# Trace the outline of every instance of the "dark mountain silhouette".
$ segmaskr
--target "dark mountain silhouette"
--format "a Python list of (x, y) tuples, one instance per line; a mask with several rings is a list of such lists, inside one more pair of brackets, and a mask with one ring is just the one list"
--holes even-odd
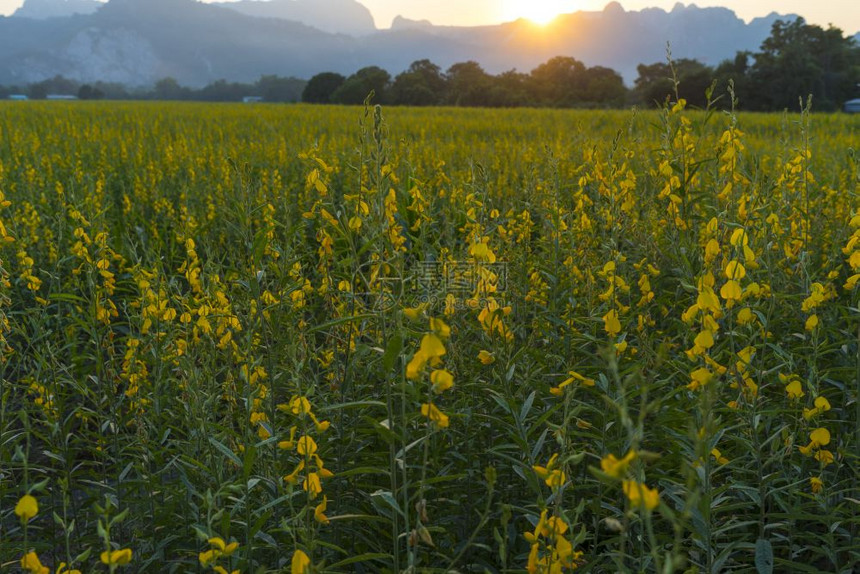
[[(199, 86), (221, 78), (248, 83), (267, 73), (308, 78), (324, 70), (349, 74), (364, 66), (377, 65), (395, 74), (407, 68), (413, 61), (428, 58), (444, 69), (457, 62), (476, 60), (491, 74), (515, 68), (525, 72), (556, 55), (570, 55), (591, 66), (600, 65), (616, 69), (632, 84), (638, 64), (665, 61), (667, 41), (675, 58), (696, 58), (711, 65), (734, 56), (738, 50), (757, 50), (778, 17), (775, 13), (746, 24), (728, 9), (677, 5), (670, 13), (657, 8), (627, 12), (615, 1), (599, 12), (582, 12), (561, 16), (544, 29), (524, 20), (490, 26), (468, 27), (439, 26), (398, 18), (393, 28), (362, 35), (331, 34), (319, 28), (338, 29), (333, 21), (314, 20), (325, 12), (338, 17), (355, 8), (355, 27), (366, 31), (370, 24), (354, 0), (276, 0), (264, 8), (275, 15), (307, 18), (307, 23), (243, 13), (264, 2), (244, 1), (244, 8), (199, 3), (193, 0), (111, 0), (93, 13), (39, 20), (17, 16), (0, 19), (0, 84), (26, 84), (61, 74), (83, 82), (108, 81), (147, 86), (168, 75), (187, 85)], [(298, 9), (312, 4), (318, 7), (304, 13)]]

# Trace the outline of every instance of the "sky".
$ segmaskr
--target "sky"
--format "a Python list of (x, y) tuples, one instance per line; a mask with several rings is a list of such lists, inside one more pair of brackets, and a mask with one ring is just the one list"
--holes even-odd
[[(546, 19), (555, 13), (574, 12), (578, 10), (602, 10), (609, 0), (360, 0), (373, 14), (378, 28), (387, 28), (395, 16), (400, 15), (413, 19), (426, 19), (438, 25), (468, 25), (491, 24), (526, 17), (538, 20)], [(832, 24), (851, 34), (860, 32), (860, 0), (695, 0), (698, 6), (723, 6), (733, 10), (746, 21), (772, 12), (800, 14), (810, 22), (824, 26)], [(628, 10), (639, 10), (646, 7), (659, 7), (669, 11), (677, 0), (621, 0), (621, 4)], [(11, 14), (24, 0), (0, 0), (0, 14)]]

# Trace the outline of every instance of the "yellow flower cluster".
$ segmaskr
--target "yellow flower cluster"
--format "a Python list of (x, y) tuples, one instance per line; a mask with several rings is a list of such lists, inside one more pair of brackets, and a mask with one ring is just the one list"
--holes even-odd
[(449, 417), (438, 408), (433, 397), (442, 394), (454, 386), (453, 375), (448, 371), (442, 368), (442, 358), (447, 352), (445, 344), (451, 333), (450, 327), (440, 319), (430, 317), (429, 324), (430, 329), (422, 338), (418, 349), (407, 365), (406, 372), (407, 378), (413, 381), (421, 380), (428, 366), (432, 369), (430, 376), (430, 401), (421, 405), (420, 413), (438, 428), (447, 428), (449, 424)]
[[(330, 478), (335, 475), (326, 468), (323, 460), (320, 456), (318, 444), (310, 434), (303, 434), (296, 441), (295, 437), (301, 425), (305, 431), (310, 430), (305, 421), (313, 422), (313, 427), (318, 434), (324, 433), (330, 426), (329, 421), (319, 421), (313, 412), (311, 403), (307, 397), (297, 395), (292, 397), (289, 403), (278, 405), (278, 410), (292, 415), (296, 419), (296, 423), (290, 427), (290, 438), (279, 442), (278, 447), (283, 451), (290, 453), (294, 451), (299, 455), (299, 461), (292, 472), (284, 477), (287, 484), (292, 486), (302, 482), (302, 487), (308, 494), (309, 500), (313, 500), (323, 492), (322, 485), (322, 480)], [(327, 522), (322, 513), (326, 509), (327, 498), (318, 506), (316, 516), (319, 522)]]
[(208, 539), (209, 549), (199, 553), (198, 558), (201, 566), (205, 568), (210, 567), (218, 574), (239, 574), (238, 570), (229, 571), (223, 566), (218, 564), (218, 561), (224, 558), (229, 559), (238, 548), (240, 543), (234, 542), (226, 543), (222, 537), (212, 537)]
[(542, 512), (533, 532), (527, 532), (524, 537), (531, 544), (527, 567), (528, 574), (557, 574), (576, 569), (579, 565), (584, 552), (573, 550), (573, 546), (567, 537), (569, 526), (560, 516), (548, 516), (548, 512), (545, 508)]

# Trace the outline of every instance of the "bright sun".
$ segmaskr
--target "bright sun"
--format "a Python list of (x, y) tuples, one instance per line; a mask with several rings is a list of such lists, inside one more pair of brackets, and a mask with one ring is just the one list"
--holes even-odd
[(545, 25), (551, 22), (558, 15), (564, 13), (570, 13), (576, 10), (574, 1), (570, 0), (506, 0), (505, 5), (505, 19), (510, 20), (520, 18), (524, 18), (540, 25)]

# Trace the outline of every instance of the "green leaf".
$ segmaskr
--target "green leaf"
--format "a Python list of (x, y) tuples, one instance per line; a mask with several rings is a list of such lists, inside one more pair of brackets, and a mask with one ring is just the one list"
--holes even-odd
[(383, 356), (383, 367), (385, 372), (388, 372), (392, 370), (402, 349), (403, 341), (401, 334), (399, 333), (390, 338)]
[(378, 553), (367, 553), (351, 557), (331, 565), (327, 570), (335, 571), (340, 568), (352, 564), (374, 560), (380, 560), (384, 561), (388, 559), (390, 555)]
[(371, 494), (371, 499), (376, 505), (380, 503), (384, 506), (387, 506), (397, 512), (401, 516), (405, 518), (405, 515), (394, 496), (391, 492), (387, 491), (379, 490)]
[(772, 574), (773, 572), (774, 559), (772, 546), (769, 540), (759, 538), (756, 543), (755, 562), (758, 574)]
[(218, 450), (224, 455), (232, 461), (236, 466), (240, 468), (243, 466), (241, 461), (237, 455), (226, 446), (213, 437), (209, 437), (209, 442)]

